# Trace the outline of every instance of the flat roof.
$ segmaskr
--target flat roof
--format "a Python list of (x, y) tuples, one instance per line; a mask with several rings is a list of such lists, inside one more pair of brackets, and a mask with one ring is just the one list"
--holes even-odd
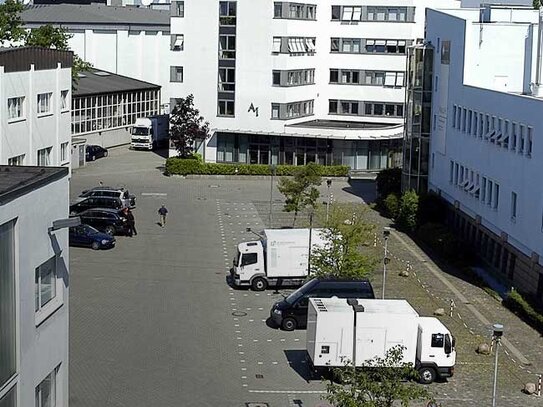
[(14, 166), (0, 165), (0, 205), (3, 205), (17, 198), (48, 184), (67, 176), (69, 172), (67, 167), (47, 167), (25, 166)]
[[(406, 300), (400, 299), (387, 299), (383, 300), (379, 299), (357, 299), (358, 304), (364, 307), (364, 312), (370, 314), (386, 314), (405, 315), (418, 316), (417, 312)], [(323, 306), (327, 312), (343, 312), (352, 311), (352, 307), (347, 303), (347, 299), (335, 298), (312, 298), (311, 301), (320, 303), (321, 305), (320, 310)]]
[(27, 6), (20, 15), (25, 24), (32, 25), (41, 25), (49, 23), (56, 25), (103, 25), (122, 26), (129, 25), (152, 26), (162, 26), (169, 30), (170, 22), (170, 14), (169, 10), (158, 10), (149, 8), (114, 6), (108, 6), (101, 4), (94, 3), (81, 5), (73, 4), (33, 5)]
[(39, 70), (56, 69), (59, 62), (62, 68), (71, 68), (73, 64), (73, 52), (48, 48), (33, 46), (28, 47), (0, 47), (0, 66), (4, 66), (4, 72), (22, 72), (30, 70), (30, 65), (33, 64), (35, 70)]
[(136, 79), (116, 74), (106, 71), (93, 68), (89, 70), (81, 72), (78, 78), (78, 83), (74, 86), (73, 93), (74, 97), (115, 93), (131, 91), (150, 90), (161, 89), (160, 85), (154, 84)]
[(354, 121), (330, 120), (321, 120), (317, 119), (288, 125), (290, 127), (300, 127), (321, 128), (344, 129), (378, 129), (398, 126), (398, 123), (391, 124), (391, 123), (358, 122)]

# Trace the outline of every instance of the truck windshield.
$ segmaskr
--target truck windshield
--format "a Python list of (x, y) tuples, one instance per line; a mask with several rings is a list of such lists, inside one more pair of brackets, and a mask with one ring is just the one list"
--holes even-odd
[(310, 291), (311, 291), (313, 287), (317, 284), (317, 280), (313, 279), (308, 282), (285, 298), (286, 302), (292, 305), (293, 304), (305, 294)]
[(132, 131), (132, 134), (135, 135), (148, 135), (149, 133), (149, 129), (145, 127), (134, 127)]

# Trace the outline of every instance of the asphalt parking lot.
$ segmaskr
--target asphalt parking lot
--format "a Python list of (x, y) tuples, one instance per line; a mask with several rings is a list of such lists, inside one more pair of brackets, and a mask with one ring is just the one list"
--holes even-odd
[[(160, 169), (165, 160), (157, 154), (120, 148), (109, 151), (111, 155), (74, 172), (71, 182), (71, 197), (75, 198), (83, 189), (99, 185), (124, 186), (136, 195), (137, 207), (134, 211), (138, 235), (132, 238), (119, 236), (115, 249), (100, 252), (79, 248), (71, 248), (70, 311), (70, 403), (71, 407), (94, 406), (237, 406), (298, 406), (311, 407), (323, 405), (324, 384), (310, 377), (304, 360), (305, 331), (285, 332), (266, 325), (270, 307), (282, 295), (271, 290), (260, 292), (233, 289), (227, 285), (226, 278), (238, 242), (255, 238), (246, 229), (262, 230), (269, 220), (270, 183), (261, 180), (187, 179), (163, 176)], [(443, 321), (460, 337), (457, 375), (447, 383), (430, 386), (445, 406), (470, 406), (487, 405), (492, 365), (490, 358), (475, 359), (471, 352), (480, 340), (481, 327), (459, 308), (466, 321)], [(422, 314), (430, 314), (441, 302), (423, 288), (433, 283), (421, 271), (419, 283), (414, 279), (403, 280), (392, 272), (387, 280), (387, 292), (390, 297), (408, 298)], [(526, 375), (504, 359), (501, 366), (500, 388), (507, 394), (500, 405), (539, 405), (537, 400), (520, 394), (518, 387)], [(372, 186), (362, 183), (356, 189), (344, 182), (333, 182), (332, 192), (336, 200), (359, 202), (375, 193)], [(281, 212), (281, 198), (274, 187), (273, 204), (273, 225), (278, 226), (290, 221)], [(163, 203), (169, 210), (166, 228), (159, 227), (157, 210)], [(390, 249), (402, 256), (408, 256), (397, 243), (391, 242)], [(380, 293), (380, 275), (373, 278), (375, 291)], [(435, 289), (433, 293), (444, 298), (448, 295)], [(393, 261), (390, 270), (401, 266)]]

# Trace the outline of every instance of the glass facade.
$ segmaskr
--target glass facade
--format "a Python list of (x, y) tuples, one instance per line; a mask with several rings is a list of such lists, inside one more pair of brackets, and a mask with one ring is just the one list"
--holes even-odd
[(268, 164), (304, 165), (313, 162), (323, 165), (348, 165), (351, 169), (362, 170), (378, 170), (398, 166), (401, 161), (401, 140), (335, 140), (319, 138), (222, 133), (217, 133), (217, 162), (226, 163)]
[(428, 188), (429, 142), (431, 126), (431, 107), (433, 68), (433, 56), (434, 50), (432, 46), (420, 44), (408, 49), (408, 77), (406, 91), (406, 105), (404, 135), (402, 177), (402, 190), (413, 189), (418, 192), (425, 192)]
[(160, 102), (160, 89), (148, 90), (116, 93), (101, 95), (74, 97), (72, 109), (72, 135), (74, 135), (129, 126), (133, 124), (137, 118), (159, 114)]

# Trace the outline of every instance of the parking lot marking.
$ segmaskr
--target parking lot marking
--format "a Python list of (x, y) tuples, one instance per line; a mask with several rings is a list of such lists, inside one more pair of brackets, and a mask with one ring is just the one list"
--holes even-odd
[(153, 196), (166, 197), (167, 195), (167, 193), (158, 193), (160, 192), (154, 193), (148, 193), (144, 192), (140, 194), (143, 196)]
[(267, 339), (267, 342), (272, 342), (272, 339)]
[(242, 351), (237, 352), (241, 355), (242, 355), (245, 353)]
[(248, 369), (244, 367), (241, 368), (242, 371), (246, 371)]

